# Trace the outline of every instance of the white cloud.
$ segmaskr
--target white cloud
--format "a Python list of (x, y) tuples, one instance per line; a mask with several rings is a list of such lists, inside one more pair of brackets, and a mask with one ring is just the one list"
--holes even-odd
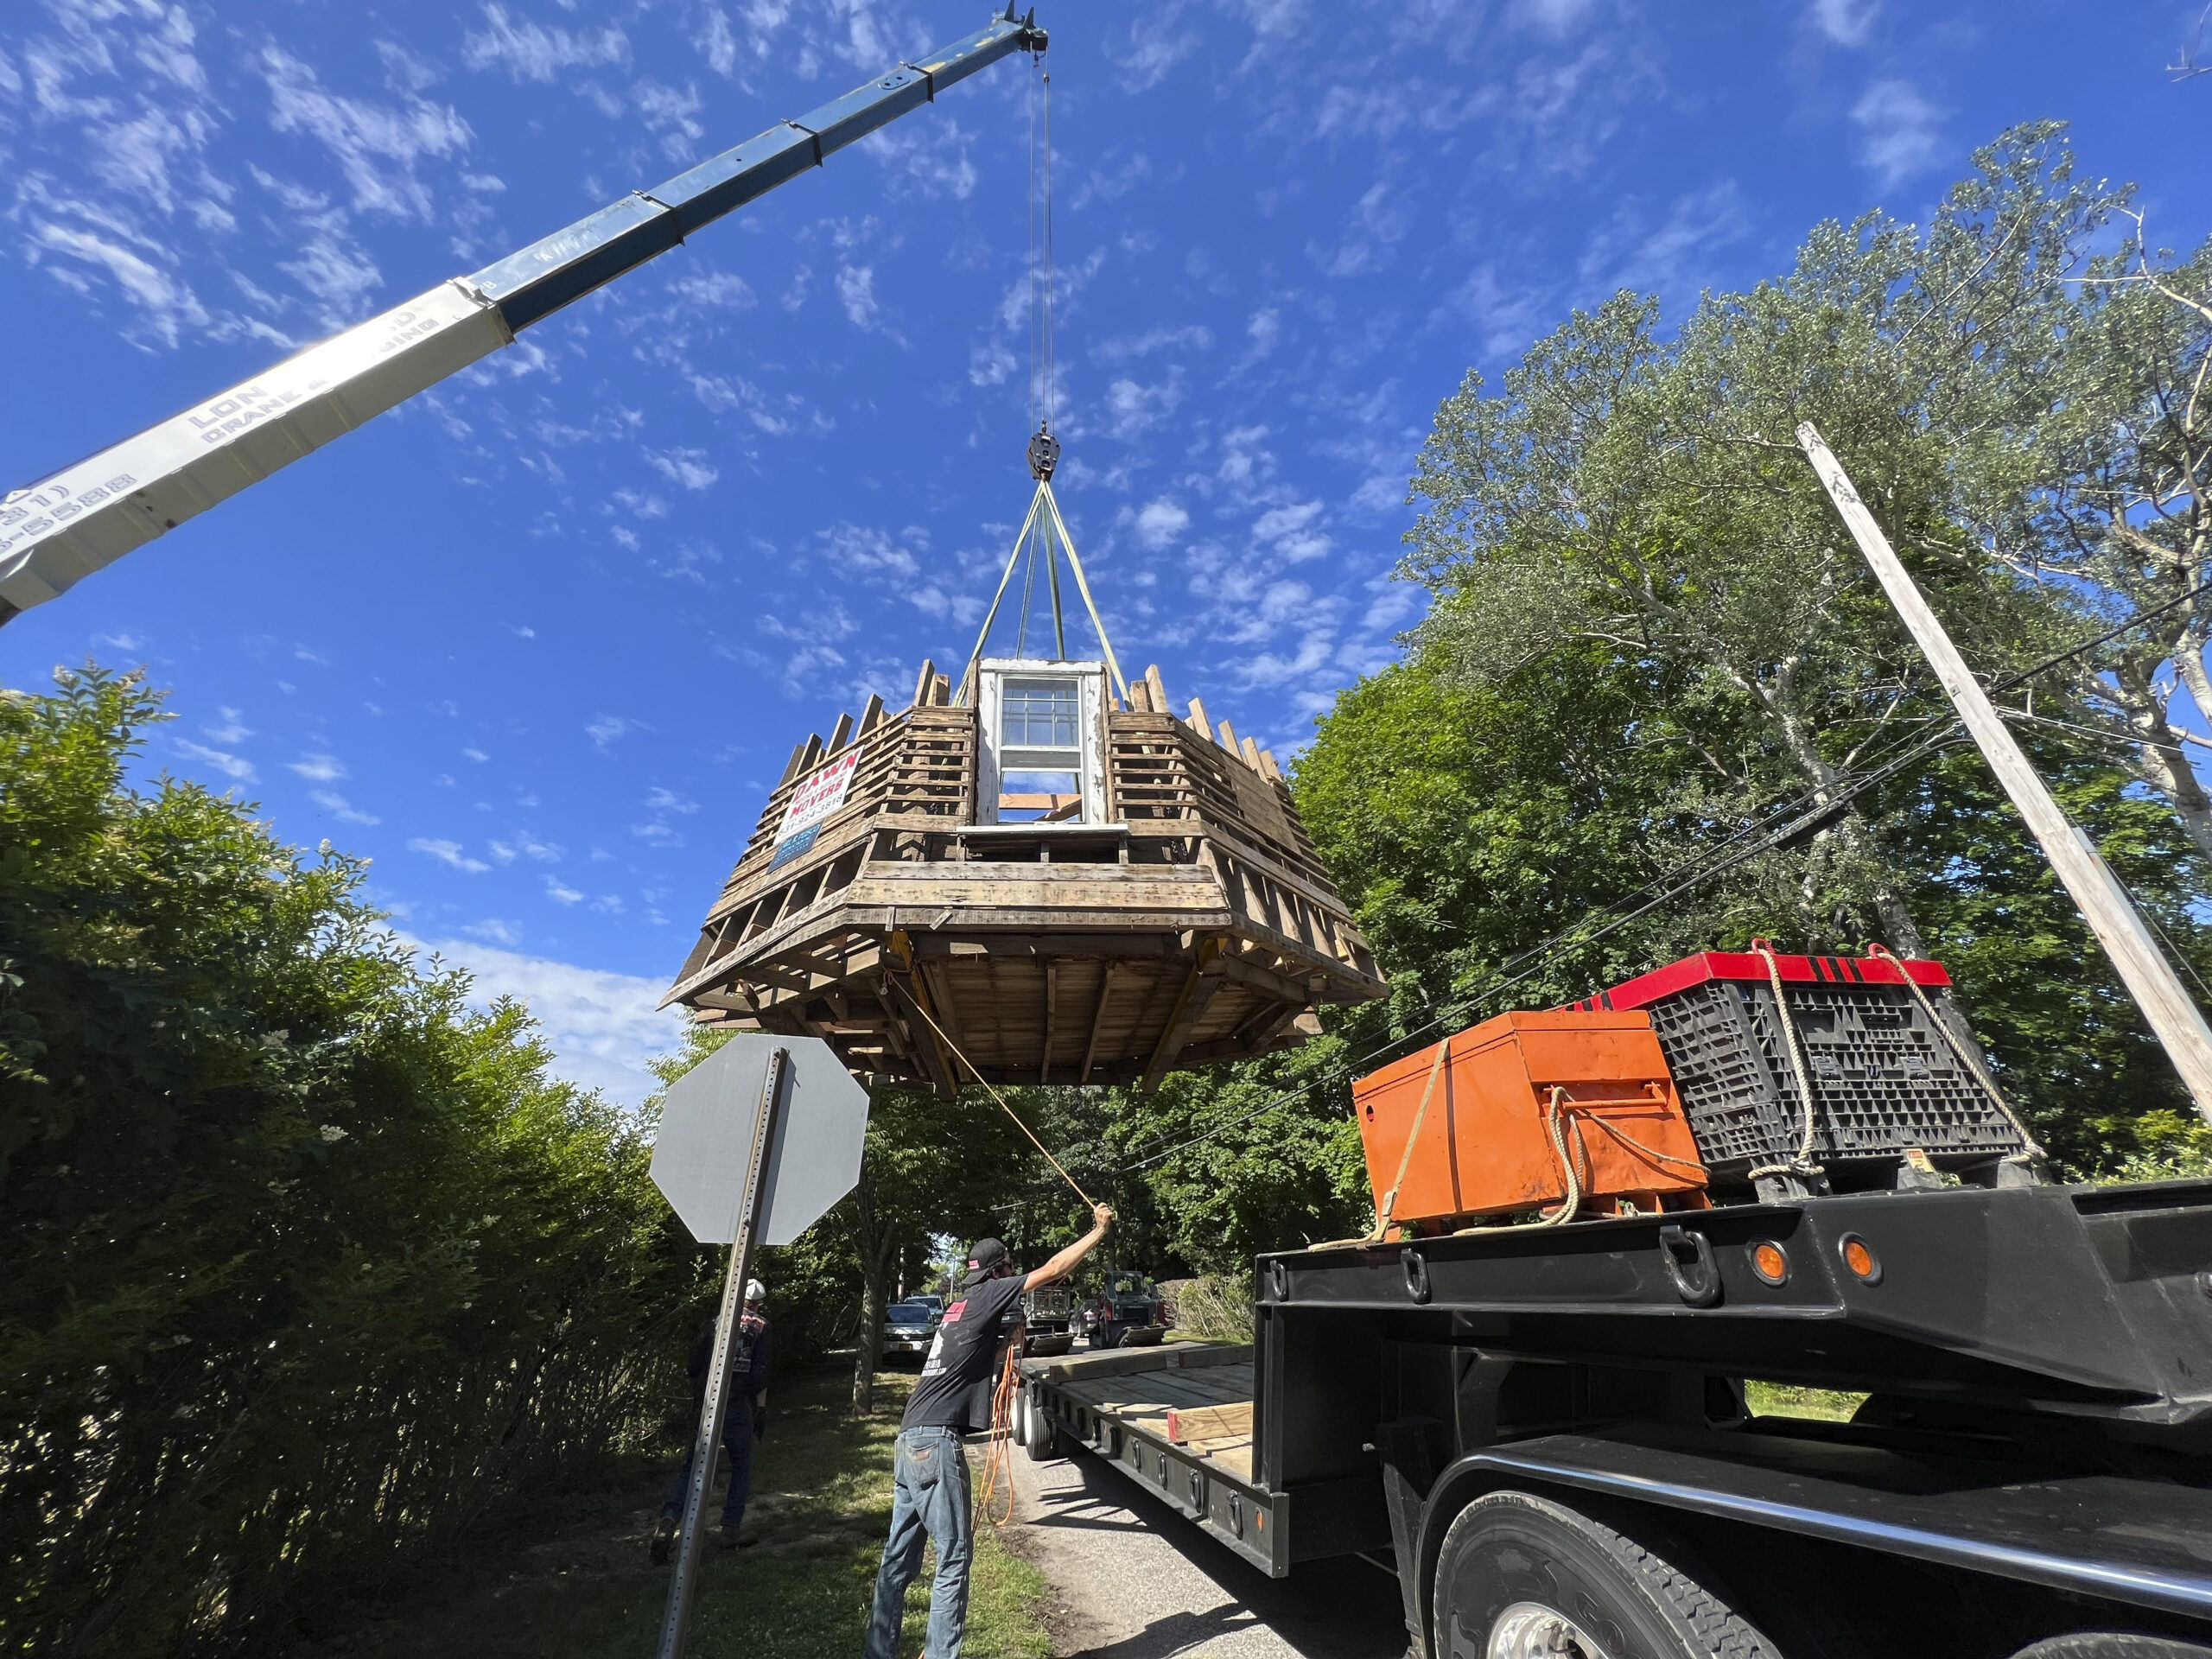
[(609, 715), (601, 713), (582, 728), (602, 753), (609, 753), (613, 743), (632, 732), (645, 728), (643, 723), (629, 717)]
[(1147, 386), (1127, 378), (1115, 379), (1109, 386), (1105, 400), (1112, 436), (1124, 439), (1135, 436), (1173, 412), (1181, 399), (1180, 375), (1172, 375), (1167, 381)]
[(865, 329), (873, 327), (879, 307), (874, 295), (872, 267), (842, 266), (836, 276), (836, 288), (848, 317), (855, 326)]
[(465, 926), (462, 931), (474, 937), (498, 945), (513, 946), (520, 944), (523, 937), (519, 923), (498, 918), (486, 918), (477, 923)]
[(202, 746), (181, 738), (173, 740), (177, 750), (184, 756), (213, 767), (232, 779), (245, 782), (257, 781), (257, 772), (252, 763), (237, 754)]
[(1749, 233), (1749, 217), (1735, 181), (1726, 179), (1704, 189), (1682, 195), (1669, 204), (1662, 219), (1653, 224), (1645, 203), (1626, 200), (1591, 238), (1580, 264), (1580, 273), (1587, 286), (1607, 292), (1624, 288), (1658, 294), (1663, 301), (1687, 305), (1711, 280), (1718, 252), (1742, 241)]
[(1855, 48), (1866, 42), (1878, 7), (1878, 0), (1813, 0), (1808, 10), (1813, 25), (1828, 40), (1839, 45)]
[(341, 246), (336, 237), (326, 232), (313, 237), (293, 260), (279, 262), (278, 266), (308, 292), (326, 303), (327, 317), (334, 325), (359, 316), (368, 296), (383, 284), (381, 272), (365, 251)]
[(1135, 520), (1137, 535), (1146, 547), (1157, 550), (1171, 546), (1189, 526), (1191, 520), (1188, 512), (1173, 500), (1161, 498), (1150, 502), (1137, 513)]
[(918, 575), (920, 567), (915, 554), (880, 530), (843, 522), (821, 533), (825, 553), (837, 568), (849, 573), (887, 573), (905, 578)]
[(335, 757), (327, 753), (310, 753), (303, 755), (300, 760), (289, 764), (288, 768), (302, 778), (315, 782), (330, 782), (347, 777), (347, 768)]
[(354, 207), (399, 218), (429, 219), (435, 203), (429, 188), (415, 175), (414, 166), (422, 158), (466, 150), (473, 136), (468, 125), (450, 105), (436, 105), (410, 96), (404, 107), (384, 105), (333, 93), (322, 88), (313, 68), (272, 46), (260, 54), (260, 66), (272, 96), (271, 126), (279, 132), (302, 131), (319, 140), (334, 155), (353, 190)]
[(582, 891), (566, 886), (558, 878), (549, 875), (544, 879), (548, 896), (556, 902), (565, 906), (573, 905), (582, 900), (585, 895)]
[(695, 492), (705, 491), (719, 478), (719, 471), (707, 461), (705, 450), (695, 448), (679, 448), (664, 454), (648, 453), (646, 458), (650, 464), (671, 482)]
[(677, 795), (664, 787), (655, 787), (643, 803), (650, 810), (671, 811), (688, 814), (698, 811), (700, 804)]
[(662, 133), (662, 150), (671, 161), (683, 162), (690, 159), (694, 142), (704, 136), (706, 129), (696, 118), (702, 104), (695, 89), (688, 87), (681, 91), (647, 79), (633, 86), (631, 92), (648, 128)]
[(1131, 24), (1129, 41), (1114, 54), (1126, 91), (1138, 93), (1150, 89), (1199, 48), (1201, 39), (1197, 32), (1177, 33), (1163, 26), (1163, 17), (1148, 11)]
[(310, 791), (310, 799), (340, 822), (361, 825), (375, 825), (382, 822), (378, 817), (357, 810), (341, 795), (327, 789)]
[(203, 726), (202, 731), (219, 744), (234, 745), (255, 734), (243, 724), (241, 709), (221, 705), (217, 710), (221, 724)]
[(472, 745), (464, 747), (461, 752), (466, 758), (480, 764), (489, 761), (489, 753)]
[(1851, 118), (1863, 131), (1859, 160), (1880, 176), (1882, 187), (1887, 189), (1934, 165), (1939, 156), (1941, 111), (1910, 81), (1890, 79), (1874, 82), (1851, 111)]
[(165, 345), (175, 346), (186, 329), (207, 327), (211, 317), (188, 283), (164, 271), (123, 245), (123, 238), (111, 226), (87, 229), (35, 219), (29, 251), (35, 263), (42, 263), (66, 284), (89, 292), (89, 283), (69, 266), (56, 264), (41, 256), (53, 253), (102, 270), (140, 314), (145, 329)]
[(1278, 555), (1294, 563), (1325, 556), (1332, 545), (1329, 537), (1313, 526), (1324, 509), (1322, 502), (1319, 499), (1274, 508), (1260, 516), (1252, 527), (1255, 539), (1272, 545)]
[(410, 849), (423, 854), (462, 872), (472, 874), (482, 873), (491, 868), (488, 864), (465, 855), (461, 843), (449, 840), (417, 837), (408, 842)]
[(669, 291), (691, 306), (747, 309), (758, 303), (755, 291), (737, 274), (718, 271), (704, 271), (686, 276), (668, 284)]
[(630, 49), (621, 28), (612, 24), (596, 32), (545, 28), (527, 19), (518, 26), (510, 22), (505, 7), (494, 4), (484, 7), (487, 29), (465, 37), (463, 57), (471, 68), (505, 67), (516, 80), (553, 81), (563, 68), (601, 67), (626, 61)]
[(1587, 16), (1594, 0), (1517, 0), (1512, 10), (1516, 22), (1555, 40), (1565, 35)]

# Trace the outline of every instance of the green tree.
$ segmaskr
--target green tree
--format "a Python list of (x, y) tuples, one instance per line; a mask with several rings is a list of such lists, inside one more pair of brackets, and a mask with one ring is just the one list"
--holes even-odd
[(275, 840), (242, 804), (168, 778), (142, 792), (125, 772), (159, 699), (137, 681), (86, 670), (45, 696), (0, 692), (0, 1619), (11, 1648), (137, 1655), (234, 1646), (363, 1594), (505, 1500), (581, 1471), (651, 1434), (679, 1372), (697, 1267), (646, 1179), (647, 1147), (625, 1114), (548, 1076), (548, 1053), (518, 1007), (471, 1010), (462, 977), (412, 961), (358, 896), (363, 866), (328, 850), (309, 858)]

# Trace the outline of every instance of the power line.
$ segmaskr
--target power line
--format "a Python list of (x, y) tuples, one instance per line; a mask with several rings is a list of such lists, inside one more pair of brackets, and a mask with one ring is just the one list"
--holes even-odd
[[(1598, 942), (1645, 915), (1811, 829), (1861, 795), (1889, 781), (1916, 762), (1964, 741), (1960, 721), (1952, 718), (1940, 730), (1844, 785), (1821, 786), (1805, 791), (1758, 823), (1740, 830), (1717, 847), (1655, 878), (1594, 914), (1600, 917), (1687, 872), (1691, 872), (1638, 906), (1578, 938), (1562, 931), (1508, 960), (1470, 993), (1419, 1025), (1249, 1111), (1196, 1135), (1121, 1165), (1115, 1174), (1132, 1173), (1281, 1109), (1344, 1077), (1431, 1031), (1464, 1015), (1491, 997), (1535, 976), (1563, 956)], [(2212, 590), (2210, 580), (2167, 602), (1986, 686), (1992, 695), (2017, 687)], [(1738, 843), (1787, 813), (1789, 818), (1747, 847), (1733, 851)]]

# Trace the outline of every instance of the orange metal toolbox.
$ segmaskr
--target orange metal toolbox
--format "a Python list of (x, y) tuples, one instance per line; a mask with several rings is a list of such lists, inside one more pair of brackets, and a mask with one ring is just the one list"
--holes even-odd
[(1584, 1209), (1610, 1214), (1628, 1202), (1643, 1211), (1704, 1206), (1705, 1170), (1649, 1016), (1638, 1011), (1568, 1010), (1506, 1013), (1354, 1083), (1354, 1101), (1378, 1215), (1398, 1184), (1389, 1218), (1403, 1230), (1439, 1230), (1432, 1224), (1499, 1216), (1556, 1206), (1567, 1196), (1567, 1177), (1548, 1122), (1556, 1089), (1560, 1135), (1575, 1164)]

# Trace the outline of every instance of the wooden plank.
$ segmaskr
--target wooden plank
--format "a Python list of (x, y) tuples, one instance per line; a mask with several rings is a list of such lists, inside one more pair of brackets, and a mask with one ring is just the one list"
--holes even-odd
[(1212, 1459), (1236, 1478), (1248, 1484), (1253, 1479), (1253, 1448), (1249, 1441), (1241, 1448), (1224, 1448), (1210, 1454)]
[(1027, 1372), (1058, 1382), (1087, 1380), (1137, 1373), (1217, 1367), (1245, 1366), (1248, 1389), (1254, 1351), (1251, 1344), (1178, 1343), (1149, 1349), (1118, 1350), (1027, 1363)]
[(1109, 959), (1103, 965), (1099, 993), (1083, 1059), (1077, 1075), (1077, 1084), (1088, 1084), (1094, 1066), (1111, 999), (1117, 962)]
[(1160, 669), (1156, 664), (1147, 666), (1143, 677), (1151, 693), (1151, 712), (1164, 715), (1171, 714), (1171, 709)]
[(1216, 937), (1203, 942), (1167, 1023), (1139, 1082), (1140, 1093), (1154, 1092), (1186, 1042), (1208, 1003), (1228, 980), (1218, 957), (1223, 942)]
[(881, 697), (872, 692), (864, 705), (858, 726), (859, 734), (864, 737), (873, 731), (883, 721), (885, 706)]
[(853, 734), (855, 724), (853, 718), (849, 714), (841, 712), (827, 746), (826, 753), (834, 754), (843, 748)]
[(1040, 1046), (1040, 1060), (1037, 1082), (1041, 1085), (1048, 1082), (1058, 1011), (1058, 962), (1048, 958), (1044, 964), (1045, 988), (1045, 1014)]
[(1207, 740), (1211, 741), (1212, 731), (1205, 709), (1201, 699), (1193, 696), (1189, 704), (1189, 722), (1191, 728)]
[(1192, 1409), (1172, 1409), (1168, 1414), (1167, 1438), (1174, 1442), (1228, 1439), (1242, 1436), (1249, 1440), (1253, 1429), (1253, 1404), (1249, 1400), (1237, 1403), (1201, 1407)]
[(936, 667), (932, 659), (925, 658), (920, 667), (912, 700), (912, 706), (918, 708), (926, 705), (937, 677)]

